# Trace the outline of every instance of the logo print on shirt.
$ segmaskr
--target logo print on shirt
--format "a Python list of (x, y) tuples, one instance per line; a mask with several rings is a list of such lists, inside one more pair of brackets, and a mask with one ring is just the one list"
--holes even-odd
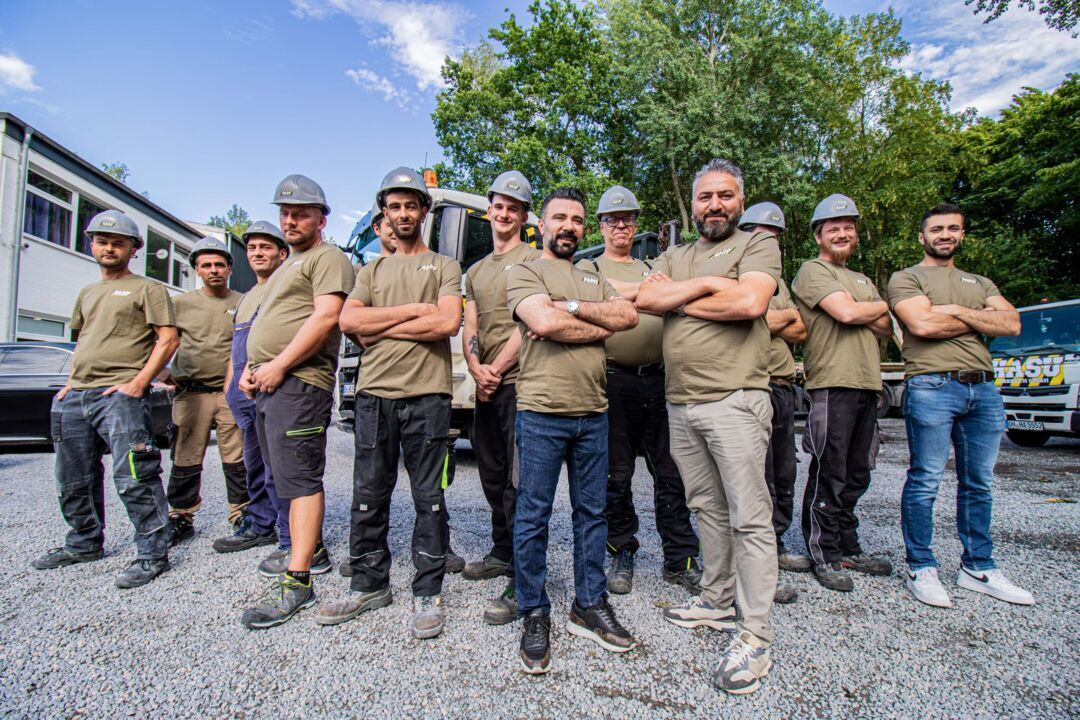
[(226, 309), (226, 314), (231, 315), (231, 316), (236, 314), (236, 309)]
[(584, 282), (595, 285), (599, 284), (598, 278), (591, 276), (584, 276), (582, 279)]
[(420, 271), (429, 270), (433, 271), (437, 270), (436, 264), (430, 263), (419, 267), (418, 270)]
[(112, 296), (126, 297), (131, 295), (132, 291), (126, 290), (115, 290), (112, 294)]
[(709, 259), (720, 257), (731, 253), (734, 249), (734, 247), (729, 247), (725, 249), (720, 250), (710, 256), (709, 255)]
[(965, 277), (961, 277), (961, 282), (973, 284), (977, 284), (977, 281), (973, 278)]
[(504, 266), (503, 271), (505, 272), (510, 270), (515, 266), (513, 265), (515, 264), (511, 263)]
[(863, 279), (858, 279), (858, 278), (854, 281), (858, 284), (862, 285), (866, 285), (867, 281)]

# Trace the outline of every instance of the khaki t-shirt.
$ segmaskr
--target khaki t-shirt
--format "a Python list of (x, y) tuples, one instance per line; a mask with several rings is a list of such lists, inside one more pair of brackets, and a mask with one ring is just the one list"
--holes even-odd
[(248, 322), (254, 317), (265, 296), (267, 289), (269, 285), (269, 281), (256, 285), (250, 289), (242, 297), (236, 309), (234, 320), (235, 324), (240, 324)]
[(163, 284), (141, 276), (132, 276), (118, 280), (101, 280), (85, 287), (79, 292), (70, 323), (71, 329), (79, 332), (70, 378), (72, 387), (79, 390), (106, 387), (131, 381), (146, 366), (157, 340), (154, 326), (176, 326), (172, 303)]
[[(984, 309), (988, 298), (1002, 295), (995, 284), (985, 277), (965, 272), (955, 268), (914, 266), (893, 274), (888, 285), (888, 301), (894, 310), (897, 303), (916, 296), (926, 296), (932, 305), (955, 304), (978, 310)], [(973, 330), (957, 337), (941, 339), (922, 338), (908, 332), (904, 329), (902, 354), (905, 364), (905, 378), (921, 374), (965, 370), (993, 371), (991, 356), (980, 334)]]
[[(770, 336), (764, 315), (752, 320), (719, 322), (690, 317), (680, 317), (677, 312), (669, 312), (664, 317), (663, 353), (666, 370), (666, 397), (668, 402), (680, 404), (719, 401), (738, 389), (768, 389), (767, 366)], [(763, 272), (781, 283), (781, 257), (777, 240), (772, 233), (736, 231), (730, 238), (718, 243), (700, 241), (671, 248), (658, 258), (653, 269), (679, 281), (710, 275), (735, 279), (748, 272)]]
[[(398, 399), (431, 394), (452, 394), (452, 380), (449, 338), (423, 342), (386, 338), (365, 349), (362, 356), (356, 389), (383, 398)], [(349, 297), (371, 307), (387, 307), (415, 303), (438, 303), (439, 298), (449, 295), (461, 298), (461, 269), (458, 261), (431, 251), (418, 255), (403, 255), (381, 256), (364, 266)]]
[[(501, 255), (490, 254), (470, 267), (465, 277), (464, 293), (466, 302), (476, 303), (478, 315), (478, 334), (480, 345), (480, 362), (486, 365), (492, 363), (505, 346), (516, 327), (506, 303), (506, 288), (509, 271), (514, 265), (533, 260), (541, 255), (542, 251), (523, 243)], [(515, 383), (519, 371), (516, 364), (502, 379), (503, 384)]]
[[(353, 287), (354, 278), (352, 266), (347, 257), (337, 246), (323, 242), (304, 252), (293, 255), (269, 278), (259, 312), (251, 328), (247, 345), (250, 366), (256, 367), (275, 358), (285, 349), (314, 310), (314, 297), (332, 294), (346, 295)], [(310, 357), (292, 368), (288, 373), (307, 383), (333, 392), (335, 381), (334, 377), (340, 341), (340, 332), (335, 324), (323, 346)]]
[(173, 299), (177, 327), (180, 333), (180, 346), (172, 363), (172, 374), (179, 380), (189, 380), (212, 387), (222, 386), (231, 352), (231, 341), (234, 316), (243, 294), (232, 291), (223, 298), (212, 297), (197, 289)]
[[(796, 367), (790, 347), (787, 342), (780, 337), (775, 335), (770, 338), (768, 365), (768, 374), (772, 377), (784, 378), (793, 381), (795, 377)], [(792, 309), (796, 307), (784, 282), (778, 282), (778, 293), (770, 299), (769, 310), (783, 310)]]
[(882, 387), (880, 371), (880, 355), (878, 339), (866, 325), (852, 325), (839, 322), (819, 306), (820, 301), (834, 292), (847, 291), (858, 302), (881, 301), (880, 295), (871, 280), (865, 275), (820, 259), (813, 259), (804, 264), (798, 272), (792, 284), (792, 292), (807, 329), (808, 338), (803, 347), (806, 389), (837, 387), (880, 391)]
[[(640, 312), (637, 326), (632, 329), (618, 332), (606, 341), (605, 346), (607, 361), (629, 366), (641, 366), (657, 364), (663, 361), (662, 335), (663, 331), (663, 319), (656, 315)], [(599, 274), (604, 279), (610, 278), (631, 283), (640, 282), (652, 271), (650, 265), (641, 260), (633, 258), (627, 263), (615, 261), (603, 256), (592, 259), (583, 259), (576, 265), (581, 269)]]
[[(523, 338), (519, 361), (520, 370), (517, 381), (517, 409), (558, 415), (577, 416), (607, 411), (606, 370), (604, 343), (599, 341), (585, 344), (529, 339), (527, 325), (518, 321)], [(548, 295), (553, 301), (579, 300), (585, 302), (600, 302), (618, 296), (612, 287), (595, 274), (576, 268), (567, 260), (541, 258), (512, 268), (507, 279), (507, 296), (510, 312), (515, 318), (517, 305), (527, 297), (538, 294)]]

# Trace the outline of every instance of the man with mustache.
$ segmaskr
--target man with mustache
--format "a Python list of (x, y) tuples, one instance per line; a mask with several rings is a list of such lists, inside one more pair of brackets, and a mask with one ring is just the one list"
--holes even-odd
[[(701, 572), (696, 561), (699, 545), (686, 504), (683, 483), (671, 454), (667, 412), (664, 394), (664, 369), (662, 344), (663, 318), (642, 312), (635, 328), (616, 333), (605, 342), (607, 370), (609, 471), (605, 515), (608, 525), (607, 548), (612, 557), (607, 582), (609, 592), (623, 594), (632, 591), (634, 556), (639, 547), (636, 535), (638, 524), (631, 488), (638, 452), (643, 450), (647, 468), (653, 478), (655, 519), (664, 557), (663, 579), (696, 594), (700, 592)], [(640, 207), (632, 191), (617, 185), (608, 189), (600, 198), (597, 213), (604, 242), (604, 253), (594, 260), (581, 260), (577, 267), (596, 273), (631, 303), (636, 299), (640, 283), (651, 273), (651, 264), (630, 256)]]
[(355, 461), (350, 533), (351, 596), (346, 599), (324, 606), (315, 617), (320, 625), (344, 623), (365, 611), (384, 607), (392, 602), (389, 580), (391, 557), (388, 543), (390, 504), (402, 449), (416, 513), (411, 553), (414, 565), (412, 637), (419, 639), (434, 638), (443, 631), (445, 615), (441, 594), (449, 547), (449, 534), (444, 492), (449, 482), (449, 441), (452, 385), (449, 338), (458, 332), (461, 322), (461, 272), (459, 262), (427, 248), (420, 230), (433, 202), (421, 176), (409, 167), (397, 167), (384, 177), (376, 199), (398, 243), (394, 254), (377, 258), (362, 268), (340, 319), (341, 331), (357, 337), (365, 348), (357, 380), (355, 402)]
[(557, 188), (544, 199), (539, 226), (545, 247), (540, 258), (513, 266), (507, 280), (507, 303), (523, 337), (519, 363), (516, 430), (520, 472), (513, 529), (517, 614), (524, 619), (519, 654), (524, 672), (535, 675), (550, 670), (550, 601), (545, 588), (549, 523), (561, 467), (566, 460), (574, 530), (574, 597), (566, 626), (568, 632), (595, 641), (608, 651), (627, 652), (638, 645), (634, 638), (619, 622), (607, 599), (604, 562), (607, 527), (603, 516), (606, 496), (608, 427), (604, 341), (614, 333), (636, 326), (636, 309), (598, 276), (573, 267), (572, 257), (585, 233), (585, 197), (578, 189)]
[(129, 264), (144, 241), (135, 221), (118, 210), (107, 210), (93, 217), (87, 228), (91, 251), (101, 270), (101, 280), (80, 290), (69, 325), (78, 334), (70, 378), (54, 398), (51, 415), (55, 457), (55, 471), (61, 514), (70, 527), (63, 546), (50, 550), (32, 562), (34, 569), (45, 570), (102, 559), (105, 534), (105, 514), (103, 454), (110, 451), (114, 484), (135, 531), (136, 559), (114, 580), (118, 588), (144, 586), (169, 568), (167, 503), (161, 481), (160, 451), (154, 446), (148, 395), (150, 385), (179, 346), (172, 305), (164, 285), (131, 272)]
[(173, 463), (167, 487), (169, 504), (171, 543), (176, 544), (194, 535), (193, 519), (201, 504), (202, 465), (212, 429), (216, 429), (218, 449), (225, 477), (228, 506), (227, 521), (239, 531), (243, 528), (243, 513), (249, 501), (243, 457), (243, 438), (225, 398), (225, 378), (228, 368), (234, 315), (242, 295), (228, 288), (233, 259), (226, 245), (215, 238), (206, 237), (197, 243), (190, 256), (190, 263), (203, 283), (202, 287), (181, 295), (173, 300), (180, 340), (180, 346), (164, 379), (177, 387), (172, 409), (176, 433), (172, 455)]
[(804, 449), (811, 454), (808, 479), (802, 503), (802, 530), (813, 565), (812, 572), (820, 584), (831, 590), (849, 592), (855, 587), (845, 568), (877, 576), (892, 574), (889, 561), (864, 554), (858, 541), (855, 506), (870, 484), (871, 456), (877, 428), (877, 402), (881, 390), (879, 338), (888, 338), (893, 330), (887, 306), (868, 277), (845, 266), (858, 243), (857, 228), (858, 212), (852, 199), (837, 193), (820, 202), (812, 217), (812, 227), (819, 250), (818, 257), (803, 264), (792, 283), (792, 292), (809, 334), (804, 349), (806, 399), (810, 405), (803, 440)]
[[(663, 345), (671, 448), (685, 486), (687, 506), (696, 513), (703, 558), (702, 594), (683, 604), (664, 609), (664, 618), (681, 627), (705, 626), (734, 632), (713, 674), (713, 684), (729, 693), (744, 694), (756, 691), (772, 666), (770, 647), (773, 637), (769, 619), (778, 576), (771, 503), (763, 469), (771, 426), (768, 367), (769, 329), (764, 315), (781, 279), (781, 260), (777, 238), (769, 232), (747, 233), (736, 227), (744, 205), (743, 172), (729, 160), (714, 159), (697, 172), (692, 185), (692, 214), (700, 237), (696, 243), (671, 248), (657, 260), (653, 273), (641, 284), (636, 303), (642, 311), (664, 313)], [(743, 614), (737, 621), (736, 599)]]
[(271, 275), (247, 340), (248, 364), (240, 380), (240, 389), (256, 400), (256, 427), (263, 459), (272, 474), (278, 496), (289, 501), (289, 525), (292, 547), (281, 563), (284, 567), (263, 603), (244, 610), (240, 621), (250, 629), (262, 629), (282, 624), (316, 601), (311, 575), (320, 571), (320, 558), (327, 552), (321, 536), (325, 504), (323, 477), (325, 468), (326, 434), (329, 427), (340, 338), (338, 318), (346, 296), (354, 281), (354, 272), (348, 258), (337, 246), (324, 242), (322, 235), (330, 210), (321, 186), (307, 176), (292, 174), (279, 182), (272, 202), (279, 206), (279, 223), (292, 254), (288, 261)]
[(517, 616), (513, 561), (513, 531), (518, 465), (514, 427), (516, 419), (516, 385), (521, 334), (508, 310), (506, 289), (509, 272), (515, 265), (535, 259), (542, 252), (522, 242), (522, 232), (532, 200), (531, 185), (521, 172), (509, 170), (495, 178), (488, 190), (489, 205), (487, 214), (491, 224), (493, 252), (471, 266), (465, 278), (465, 311), (463, 343), (469, 370), (477, 385), (473, 432), (471, 437), (482, 487), (491, 509), (492, 547), (484, 559), (466, 564), (462, 576), (470, 581), (509, 575), (505, 591), (489, 603), (483, 614), (485, 622), (496, 625), (512, 622)]
[(919, 239), (925, 255), (919, 264), (893, 274), (888, 287), (889, 302), (904, 330), (903, 357), (905, 364), (904, 414), (911, 462), (902, 496), (901, 517), (908, 569), (905, 585), (917, 600), (929, 605), (948, 608), (953, 604), (937, 575), (938, 563), (932, 551), (933, 507), (952, 445), (955, 449), (957, 478), (957, 530), (963, 547), (957, 585), (1014, 604), (1033, 605), (1033, 594), (1013, 584), (995, 565), (990, 531), (993, 471), (1004, 426), (1004, 405), (995, 384), (992, 360), (981, 336), (1017, 336), (1021, 329), (1019, 315), (990, 279), (957, 269), (954, 256), (964, 241), (965, 219), (960, 207), (945, 202), (929, 210), (921, 221)]

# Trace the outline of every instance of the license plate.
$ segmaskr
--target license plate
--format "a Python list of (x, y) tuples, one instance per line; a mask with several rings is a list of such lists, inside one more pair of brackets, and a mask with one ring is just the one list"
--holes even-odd
[(1039, 431), (1044, 431), (1044, 424), (1041, 422), (1014, 420), (1009, 420), (1007, 423), (1007, 429), (1016, 430)]
[(340, 388), (340, 392), (342, 396), (354, 395), (355, 391), (355, 384), (350, 383), (348, 384), (342, 384)]

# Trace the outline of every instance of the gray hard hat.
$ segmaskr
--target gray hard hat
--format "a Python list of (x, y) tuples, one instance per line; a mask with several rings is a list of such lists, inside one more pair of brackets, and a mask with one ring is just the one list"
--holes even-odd
[(850, 198), (841, 194), (833, 194), (821, 201), (816, 207), (811, 220), (811, 226), (815, 231), (820, 222), (830, 219), (849, 217), (858, 220), (860, 216), (854, 201)]
[(330, 208), (327, 203), (324, 191), (315, 181), (301, 174), (292, 174), (283, 179), (277, 186), (272, 203), (278, 205), (313, 205), (321, 207), (324, 215), (330, 215)]
[(487, 197), (490, 203), (494, 194), (500, 194), (523, 202), (527, 208), (532, 205), (532, 191), (530, 182), (521, 172), (514, 170), (509, 170), (496, 177), (487, 191)]
[(753, 205), (745, 210), (738, 223), (739, 229), (744, 230), (749, 226), (756, 225), (764, 225), (786, 230), (785, 217), (779, 206), (771, 202), (762, 202)]
[(390, 171), (383, 179), (376, 194), (376, 203), (380, 208), (385, 207), (385, 197), (388, 192), (395, 191), (413, 191), (419, 195), (422, 203), (425, 207), (431, 207), (432, 199), (421, 175), (411, 168), (402, 166)]
[(600, 198), (598, 205), (597, 212), (598, 217), (609, 213), (633, 211), (634, 212), (640, 212), (640, 207), (636, 198), (632, 192), (626, 188), (616, 184), (604, 192)]
[(378, 203), (375, 203), (372, 208), (371, 213), (371, 219), (370, 224), (373, 226), (379, 223), (383, 219), (384, 215), (380, 206)]
[(201, 255), (207, 253), (215, 253), (224, 256), (228, 264), (232, 266), (233, 262), (233, 258), (226, 244), (216, 238), (210, 237), (204, 237), (196, 243), (189, 257), (189, 261), (192, 268), (197, 268), (197, 258)]
[(106, 210), (94, 216), (86, 229), (86, 234), (91, 235), (96, 233), (122, 235), (132, 238), (136, 249), (142, 248), (144, 242), (138, 227), (134, 220), (119, 210)]
[(270, 237), (282, 248), (288, 250), (288, 246), (281, 231), (277, 225), (265, 220), (260, 220), (252, 223), (248, 226), (242, 235), (242, 240), (246, 243), (249, 238), (256, 235), (260, 235)]

